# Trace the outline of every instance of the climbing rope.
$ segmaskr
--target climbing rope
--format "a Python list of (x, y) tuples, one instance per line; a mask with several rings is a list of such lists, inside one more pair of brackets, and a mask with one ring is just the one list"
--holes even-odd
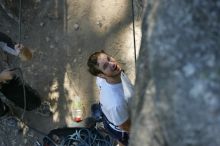
[[(50, 136), (55, 136), (55, 135), (57, 136), (57, 140), (54, 140), (54, 139), (47, 136), (44, 140), (45, 144), (46, 144), (49, 146), (70, 146), (74, 145), (81, 146), (113, 146), (114, 142), (114, 140), (108, 136), (109, 135), (104, 136), (101, 134), (95, 129), (79, 128), (75, 128), (74, 130), (73, 128), (73, 133), (64, 137), (64, 135), (58, 137), (55, 133)], [(51, 139), (48, 139), (49, 138)]]
[(135, 18), (134, 5), (134, 0), (132, 0), (132, 14), (133, 28), (133, 37), (134, 47), (134, 51), (135, 65), (136, 63), (136, 44), (135, 31)]
[(23, 76), (23, 72), (22, 72), (21, 68), (17, 67), (19, 68), (14, 68), (14, 70), (17, 70), (19, 72), (21, 81), (22, 81), (23, 94), (24, 98), (24, 106), (22, 114), (20, 119), (23, 120), (26, 110), (26, 97), (25, 84)]
[[(26, 93), (24, 83), (23, 74), (21, 68), (18, 68), (21, 78), (22, 82), (23, 86), (22, 84), (23, 88), (24, 104), (23, 112), (21, 116), (21, 120), (23, 120), (26, 110), (26, 105), (27, 107), (26, 103), (27, 105), (26, 100)], [(18, 27), (19, 37), (18, 43), (20, 46), (21, 42), (21, 27), (22, 23), (21, 25), (22, 17), (22, 0), (19, 0), (19, 29)]]
[(18, 42), (20, 45), (21, 41), (21, 25), (22, 11), (22, 0), (19, 0), (19, 29), (18, 27), (19, 31), (19, 40)]

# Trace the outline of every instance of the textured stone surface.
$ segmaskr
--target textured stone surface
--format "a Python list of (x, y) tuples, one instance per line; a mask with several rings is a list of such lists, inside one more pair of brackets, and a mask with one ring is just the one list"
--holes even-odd
[(220, 74), (220, 19), (220, 1), (215, 0), (213, 1), (205, 0), (201, 1), (197, 0), (147, 0), (142, 29), (142, 40), (139, 60), (138, 58), (136, 81), (136, 98), (134, 103), (133, 120), (134, 126), (132, 132), (131, 145), (134, 146), (195, 146), (216, 146), (220, 145), (219, 133), (220, 129)]

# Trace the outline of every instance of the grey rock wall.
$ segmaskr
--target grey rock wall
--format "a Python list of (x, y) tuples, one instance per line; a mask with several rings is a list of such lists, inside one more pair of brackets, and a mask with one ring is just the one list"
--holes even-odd
[(220, 0), (147, 0), (142, 27), (142, 40), (139, 58), (137, 62), (136, 89), (136, 96), (133, 103), (132, 128), (130, 146), (219, 146), (220, 144), (220, 49)]

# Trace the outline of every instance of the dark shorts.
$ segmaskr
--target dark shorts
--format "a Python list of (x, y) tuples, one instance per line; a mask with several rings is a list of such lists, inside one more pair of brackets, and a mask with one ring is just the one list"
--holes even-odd
[[(28, 85), (28, 84), (22, 82), (22, 81), (19, 77), (15, 77), (7, 83), (3, 84), (1, 89), (0, 90), (6, 98), (10, 100), (16, 105), (22, 108), (24, 108), (25, 107), (24, 104), (25, 102), (26, 101), (26, 110), (30, 111), (35, 109), (40, 106), (41, 102), (41, 99), (39, 93)], [(24, 87), (25, 89), (25, 95), (26, 99), (25, 101), (24, 100)], [(1, 103), (0, 105), (1, 107)]]
[(129, 135), (127, 132), (121, 132), (114, 129), (109, 125), (108, 121), (104, 120), (106, 119), (104, 117), (103, 120), (104, 128), (109, 132), (110, 136), (117, 140), (126, 146), (128, 145)]
[(106, 129), (111, 137), (117, 140), (126, 146), (128, 145), (129, 135), (127, 132), (121, 132), (114, 129), (109, 125), (111, 124), (113, 125), (107, 118), (102, 111), (101, 106), (101, 105), (99, 102), (98, 104), (94, 104), (91, 106), (92, 116), (93, 117), (97, 120), (95, 121), (102, 121), (105, 129)]

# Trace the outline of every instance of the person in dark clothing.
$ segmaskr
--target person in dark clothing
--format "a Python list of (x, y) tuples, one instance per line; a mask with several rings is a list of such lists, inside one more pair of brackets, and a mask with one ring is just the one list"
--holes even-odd
[[(17, 66), (13, 66), (12, 59), (16, 57), (16, 56), (20, 58), (22, 60), (29, 60), (32, 58), (32, 54), (29, 50), (29, 49), (20, 44), (16, 44), (10, 37), (5, 34), (1, 32), (0, 33), (0, 91), (4, 96), (15, 104), (15, 105), (28, 111), (31, 111), (40, 107), (41, 103), (41, 97), (37, 91), (32, 88), (19, 77), (16, 73), (18, 73), (20, 69), (15, 67)], [(0, 116), (1, 116), (5, 115), (8, 111), (9, 109), (7, 105), (0, 99)], [(24, 92), (25, 90), (25, 94), (24, 96)]]

